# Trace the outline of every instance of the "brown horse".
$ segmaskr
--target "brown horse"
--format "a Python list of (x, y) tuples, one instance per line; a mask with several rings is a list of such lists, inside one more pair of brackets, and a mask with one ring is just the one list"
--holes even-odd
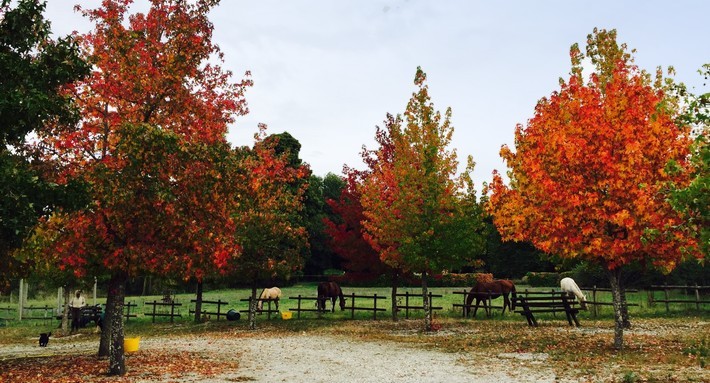
[[(502, 295), (504, 299), (503, 312), (504, 313), (507, 306), (511, 312), (515, 307), (516, 292), (514, 284), (509, 280), (496, 280), (489, 282), (478, 282), (471, 290), (467, 296), (466, 305), (464, 309), (466, 316), (468, 317), (470, 313), (470, 308), (475, 297), (476, 303), (473, 314), (475, 318), (480, 302), (483, 301), (483, 306), (487, 313), (489, 313), (489, 309), (487, 303), (488, 299), (494, 299), (499, 297)], [(507, 296), (512, 293), (512, 302)]]
[(345, 310), (345, 299), (341, 289), (339, 285), (334, 282), (331, 281), (327, 282), (322, 282), (318, 285), (317, 289), (318, 293), (317, 306), (319, 310), (324, 311), (326, 310), (326, 300), (332, 300), (332, 312), (334, 312), (335, 302), (336, 298), (340, 298), (340, 306), (341, 310)]

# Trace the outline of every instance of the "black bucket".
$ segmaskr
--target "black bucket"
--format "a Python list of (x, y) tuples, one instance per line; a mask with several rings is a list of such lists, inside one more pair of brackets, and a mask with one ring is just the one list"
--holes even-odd
[(231, 309), (226, 313), (226, 317), (228, 321), (234, 321), (239, 320), (241, 315), (240, 314), (239, 312), (233, 309)]

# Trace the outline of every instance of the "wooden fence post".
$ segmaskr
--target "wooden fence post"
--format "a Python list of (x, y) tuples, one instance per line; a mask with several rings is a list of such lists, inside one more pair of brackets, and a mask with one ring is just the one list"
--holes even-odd
[(355, 305), (355, 293), (351, 293), (351, 319), (354, 319)]
[(668, 303), (669, 297), (668, 289), (667, 284), (664, 284), (664, 290), (666, 311), (667, 313), (670, 311), (669, 308), (669, 301)]
[(174, 301), (170, 303), (171, 308), (170, 317), (170, 322), (173, 323), (174, 317), (174, 313), (175, 303)]
[(695, 285), (695, 292), (696, 306), (696, 310), (700, 310), (700, 300), (699, 287), (697, 283)]
[(596, 304), (597, 300), (597, 296), (596, 294), (597, 290), (597, 286), (595, 285), (593, 286), (592, 295), (592, 300), (596, 303), (592, 305), (593, 309), (592, 310), (593, 316), (596, 318), (598, 314), (598, 305)]
[(301, 311), (301, 296), (299, 293), (298, 297), (297, 310), (297, 318), (300, 319)]
[(24, 296), (23, 292), (23, 288), (24, 280), (20, 278), (19, 287), (19, 293), (18, 298), (19, 296), (18, 303), (18, 320), (22, 322), (23, 304), (23, 296)]
[(407, 291), (405, 291), (405, 318), (408, 319), (409, 319), (409, 292)]
[[(377, 295), (375, 292), (374, 297), (374, 305), (373, 316), (373, 320), (376, 320), (377, 310)], [(354, 307), (354, 304), (353, 305)]]

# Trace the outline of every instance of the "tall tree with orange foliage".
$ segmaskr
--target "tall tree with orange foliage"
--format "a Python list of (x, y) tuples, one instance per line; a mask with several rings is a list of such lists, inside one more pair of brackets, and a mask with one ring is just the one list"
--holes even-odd
[[(566, 81), (561, 80), (561, 89), (538, 102), (534, 117), (524, 126), (518, 124), (515, 134), (515, 152), (505, 145), (500, 151), (509, 168), (510, 185), (506, 186), (501, 176), (495, 172), (490, 188), (489, 211), (494, 215), (494, 222), (505, 240), (531, 241), (540, 250), (567, 258), (580, 258), (598, 262), (607, 270), (612, 289), (615, 318), (615, 349), (623, 348), (623, 328), (629, 325), (620, 277), (625, 265), (637, 261), (671, 271), (682, 257), (681, 248), (695, 248), (695, 241), (679, 230), (672, 230), (682, 221), (665, 199), (661, 189), (669, 180), (681, 185), (688, 183), (688, 173), (680, 171), (672, 175), (664, 171), (665, 165), (672, 159), (683, 169), (686, 164), (690, 139), (688, 126), (679, 126), (673, 121), (677, 110), (677, 101), (663, 92), (664, 82), (659, 70), (655, 79), (635, 66), (626, 46), (616, 44), (616, 31), (596, 30), (588, 36), (586, 55), (574, 44), (570, 52), (572, 64), (571, 77)], [(596, 68), (585, 84), (582, 75), (582, 62), (587, 57)], [(663, 235), (648, 236), (652, 231)]]
[[(326, 231), (331, 239), (329, 244), (335, 253), (342, 258), (344, 267), (351, 277), (372, 278), (387, 274), (392, 276), (391, 300), (393, 321), (397, 319), (397, 283), (398, 269), (391, 267), (381, 259), (379, 254), (365, 238), (365, 231), (362, 223), (365, 219), (362, 202), (362, 186), (365, 181), (380, 164), (388, 163), (392, 161), (394, 147), (387, 129), (382, 129), (378, 127), (376, 132), (375, 139), (379, 146), (377, 150), (370, 150), (363, 148), (361, 155), (368, 169), (362, 171), (346, 166), (343, 171), (345, 175), (345, 186), (342, 190), (338, 200), (330, 200), (326, 201), (338, 219), (325, 219)], [(393, 116), (388, 115), (384, 125), (388, 127), (396, 121)]]
[[(201, 183), (220, 179), (216, 169), (208, 158), (194, 152), (201, 145), (225, 145), (227, 127), (234, 117), (247, 111), (243, 94), (252, 81), (231, 82), (231, 73), (220, 68), (221, 52), (211, 41), (213, 27), (207, 15), (219, 2), (215, 0), (180, 1), (176, 0), (152, 0), (148, 13), (127, 14), (132, 0), (105, 0), (99, 8), (82, 11), (95, 25), (95, 30), (77, 38), (94, 70), (87, 78), (70, 88), (82, 115), (79, 125), (57, 125), (39, 136), (41, 148), (47, 157), (56, 158), (64, 166), (56, 179), (60, 184), (79, 177), (93, 186), (92, 207), (64, 221), (71, 223), (55, 250), (59, 255), (60, 264), (82, 274), (90, 270), (111, 274), (107, 307), (108, 341), (103, 337), (101, 351), (108, 347), (110, 375), (124, 374), (122, 316), (123, 294), (126, 278), (137, 272), (175, 272), (164, 265), (183, 265), (182, 276), (200, 278), (214, 253), (239, 251), (230, 239), (233, 235), (224, 196), (214, 197), (204, 208), (216, 214), (194, 215), (206, 198), (192, 198), (189, 191), (206, 189)], [(187, 259), (165, 246), (172, 242), (189, 246), (180, 249), (188, 252)], [(145, 142), (154, 146), (155, 151), (141, 150), (130, 142)], [(174, 238), (177, 233), (189, 236), (192, 241)], [(183, 169), (186, 173), (172, 173), (173, 169)], [(206, 243), (222, 245), (202, 246)]]
[(238, 164), (235, 168), (242, 174), (238, 194), (238, 204), (232, 212), (234, 219), (234, 236), (240, 245), (240, 252), (222, 252), (215, 258), (215, 262), (223, 274), (236, 277), (250, 284), (252, 289), (249, 313), (249, 327), (255, 329), (255, 316), (257, 301), (257, 286), (279, 277), (287, 279), (297, 270), (303, 266), (302, 250), (309, 245), (306, 228), (297, 224), (295, 219), (303, 207), (303, 196), (308, 185), (305, 181), (311, 173), (307, 165), (294, 166), (287, 152), (278, 155), (275, 150), (279, 138), (265, 139), (265, 126), (261, 126), (260, 132), (255, 136), (256, 142), (253, 148), (239, 148), (236, 153)]
[[(425, 317), (425, 330), (431, 331), (431, 318), (427, 293), (427, 274), (447, 268), (456, 267), (465, 262), (457, 252), (448, 252), (451, 225), (455, 222), (457, 211), (457, 197), (464, 184), (464, 178), (456, 178), (457, 164), (455, 151), (448, 149), (453, 131), (450, 121), (451, 113), (450, 109), (442, 116), (430, 101), (425, 73), (418, 67), (414, 81), (419, 90), (412, 95), (404, 114), (404, 121), (400, 118), (390, 118), (385, 122), (393, 144), (392, 160), (377, 162), (363, 184), (361, 202), (363, 207), (365, 238), (379, 252), (381, 260), (392, 267), (421, 274)], [(385, 157), (378, 153), (377, 158)]]

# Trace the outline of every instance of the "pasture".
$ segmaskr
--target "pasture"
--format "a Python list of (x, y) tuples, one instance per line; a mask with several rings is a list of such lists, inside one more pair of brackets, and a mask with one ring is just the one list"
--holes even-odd
[[(462, 302), (463, 296), (452, 293), (462, 288), (432, 288), (435, 306), (444, 307), (433, 314), (437, 332), (422, 333), (422, 311), (411, 311), (409, 320), (391, 321), (389, 288), (343, 288), (344, 294), (386, 296), (378, 305), (388, 310), (373, 321), (369, 312), (355, 312), (355, 321), (347, 311), (328, 312), (319, 317), (315, 312), (303, 313), (301, 319), (283, 320), (277, 316), (257, 315), (257, 331), (248, 331), (244, 314), (239, 321), (212, 318), (197, 325), (187, 313), (194, 294), (178, 294), (175, 301), (184, 303), (179, 309), (182, 316), (171, 323), (166, 318), (158, 318), (155, 323), (141, 313), (148, 310), (143, 303), (161, 300), (162, 296), (128, 297), (127, 301), (137, 304), (138, 317), (126, 321), (126, 336), (141, 336), (141, 350), (128, 356), (129, 373), (123, 378), (104, 378), (105, 362), (97, 362), (98, 336), (89, 328), (82, 329), (78, 335), (51, 339), (47, 348), (37, 347), (37, 334), (57, 327), (57, 320), (5, 321), (0, 330), (0, 382), (22, 381), (27, 382), (50, 381), (45, 374), (41, 379), (29, 373), (37, 373), (36, 366), (44, 366), (58, 377), (57, 382), (106, 380), (111, 382), (156, 381), (213, 381), (319, 381), (318, 374), (337, 378), (337, 373), (327, 368), (317, 368), (295, 357), (287, 359), (291, 365), (272, 369), (259, 368), (253, 363), (251, 353), (264, 347), (277, 348), (280, 343), (288, 353), (308, 352), (307, 348), (332, 346), (345, 349), (352, 346), (346, 360), (333, 362), (354, 369), (360, 364), (380, 366), (382, 360), (395, 367), (387, 367), (362, 381), (383, 381), (381, 373), (396, 375), (419, 369), (407, 363), (407, 355), (422, 357), (421, 363), (443, 357), (441, 366), (431, 365), (424, 369), (464, 367), (469, 382), (494, 380), (517, 382), (558, 381), (579, 382), (710, 382), (707, 361), (710, 350), (710, 317), (707, 304), (699, 311), (691, 304), (672, 304), (668, 314), (664, 305), (649, 306), (646, 291), (629, 294), (630, 311), (633, 328), (625, 333), (625, 350), (618, 352), (613, 351), (613, 324), (611, 307), (603, 307), (595, 318), (589, 310), (579, 314), (581, 328), (569, 327), (563, 315), (543, 317), (539, 328), (529, 328), (520, 314), (496, 311), (488, 318), (481, 309), (476, 319), (464, 319), (453, 304)], [(248, 289), (206, 291), (204, 299), (230, 302), (224, 309), (247, 310)], [(290, 296), (316, 296), (315, 283), (282, 288), (281, 312), (297, 307)], [(56, 306), (56, 295), (27, 302), (32, 306)], [(72, 366), (77, 364), (85, 368), (85, 378), (72, 379)], [(418, 287), (409, 287), (398, 291), (421, 292)], [(611, 301), (599, 292), (596, 299)], [(500, 297), (493, 304), (502, 305)], [(281, 375), (269, 376), (279, 370)], [(411, 381), (404, 378), (393, 381)], [(391, 355), (385, 350), (392, 347)]]

